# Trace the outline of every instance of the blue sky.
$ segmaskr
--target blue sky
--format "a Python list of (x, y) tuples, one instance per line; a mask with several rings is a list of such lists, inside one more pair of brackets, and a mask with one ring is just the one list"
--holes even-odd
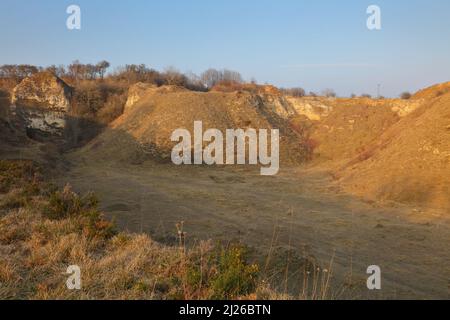
[[(285, 87), (300, 86), (308, 90), (319, 91), (326, 88), (333, 88), (341, 95), (368, 93), (375, 94), (378, 82), (382, 85), (381, 94), (393, 97), (406, 90), (413, 91), (432, 84), (450, 80), (450, 0), (341, 0), (271, 0), (152, 0), (40, 0), (0, 0), (0, 64), (25, 63), (40, 65), (67, 64), (76, 59), (86, 63), (106, 59), (116, 66), (128, 63), (143, 63), (160, 70), (173, 65), (181, 71), (199, 73), (210, 67), (239, 70), (247, 80), (253, 77), (261, 83), (266, 82)], [(82, 12), (82, 30), (72, 32), (66, 28), (66, 7), (71, 4), (80, 5)], [(380, 5), (382, 16), (382, 31), (369, 31), (366, 27), (366, 8), (372, 4)]]

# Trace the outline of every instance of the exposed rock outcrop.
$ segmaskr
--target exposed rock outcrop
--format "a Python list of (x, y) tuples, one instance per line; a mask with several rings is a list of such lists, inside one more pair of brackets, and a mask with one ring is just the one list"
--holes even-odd
[(70, 110), (70, 101), (72, 94), (72, 88), (65, 83), (64, 81), (50, 73), (46, 72), (43, 72), (24, 79), (19, 85), (14, 88), (11, 100), (13, 104), (31, 104), (32, 106), (41, 107), (47, 110), (66, 112)]
[(137, 103), (142, 97), (148, 89), (153, 88), (157, 87), (156, 86), (152, 84), (139, 82), (131, 86), (130, 87), (128, 91), (128, 98), (125, 105), (124, 112), (126, 112), (131, 109), (131, 107)]
[(30, 136), (50, 135), (59, 136), (63, 135), (66, 124), (66, 116), (71, 107), (72, 88), (59, 78), (48, 72), (42, 72), (27, 78), (14, 88), (11, 99), (12, 111), (24, 121)]
[(312, 121), (320, 121), (323, 117), (327, 117), (333, 109), (333, 107), (328, 105), (316, 98), (311, 98), (307, 97), (301, 98), (291, 97), (289, 96), (285, 99), (290, 103), (296, 114), (305, 116)]

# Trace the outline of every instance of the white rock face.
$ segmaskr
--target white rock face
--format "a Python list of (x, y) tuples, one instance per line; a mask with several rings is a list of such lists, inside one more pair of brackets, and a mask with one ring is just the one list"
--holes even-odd
[(61, 136), (66, 126), (66, 117), (64, 112), (48, 111), (40, 111), (38, 112), (34, 111), (30, 111), (25, 114), (26, 118), (27, 127), (33, 129), (48, 133), (57, 136)]
[(291, 103), (289, 103), (287, 99), (283, 96), (279, 95), (267, 94), (258, 94), (257, 97), (259, 97), (261, 105), (267, 110), (276, 114), (280, 117), (284, 119), (288, 119), (289, 117), (294, 116), (296, 112)]
[(425, 101), (421, 99), (412, 100), (414, 99), (410, 100), (397, 100), (393, 101), (393, 104), (392, 111), (396, 113), (401, 117), (404, 117), (408, 115), (417, 109), (421, 106), (422, 106)]
[(324, 104), (318, 101), (313, 98), (304, 98), (286, 97), (287, 101), (291, 104), (296, 114), (306, 116), (309, 120), (316, 121), (320, 121), (323, 117), (327, 117), (333, 109), (333, 107)]
[(72, 93), (72, 89), (63, 81), (57, 77), (49, 73), (45, 73), (36, 74), (23, 80), (19, 85), (14, 88), (12, 96), (12, 104), (17, 104), (23, 102), (27, 102), (27, 104), (33, 105), (49, 110), (65, 112), (69, 111), (70, 107), (70, 101)]

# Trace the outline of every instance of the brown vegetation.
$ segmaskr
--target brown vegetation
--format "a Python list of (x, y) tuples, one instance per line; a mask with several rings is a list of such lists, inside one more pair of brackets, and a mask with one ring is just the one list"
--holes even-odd
[[(42, 170), (30, 162), (0, 161), (0, 284), (0, 299), (203, 299), (231, 299), (249, 297), (257, 292), (259, 266), (246, 263), (245, 248), (239, 245), (220, 246), (205, 241), (193, 248), (187, 249), (182, 242), (179, 247), (169, 247), (158, 244), (145, 235), (118, 233), (113, 224), (105, 220), (97, 207), (97, 201), (93, 195), (79, 196), (67, 186), (61, 191), (44, 182), (42, 175)], [(82, 291), (71, 291), (66, 288), (66, 270), (68, 265), (79, 265), (82, 271)]]

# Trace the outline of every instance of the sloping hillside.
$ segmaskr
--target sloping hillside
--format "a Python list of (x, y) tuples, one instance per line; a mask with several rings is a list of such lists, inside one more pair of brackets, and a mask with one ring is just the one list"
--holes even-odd
[(288, 98), (298, 114), (312, 121), (310, 141), (315, 148), (313, 165), (319, 165), (329, 169), (339, 167), (364, 151), (365, 146), (377, 139), (389, 128), (401, 119), (420, 107), (423, 103), (422, 99), (408, 101), (397, 99), (381, 99), (377, 100), (365, 98), (350, 99), (344, 98), (335, 99), (321, 98), (305, 98)]
[(381, 135), (379, 139), (367, 145), (361, 153), (344, 167), (340, 172), (343, 184), (350, 191), (367, 197), (404, 202), (436, 207), (450, 207), (450, 94), (448, 93), (430, 100), (417, 110), (393, 125)]
[(388, 104), (372, 104), (369, 99), (348, 99), (334, 102), (330, 101), (330, 113), (317, 124), (311, 137), (317, 141), (318, 146), (315, 151), (316, 157), (316, 162), (326, 162), (327, 165), (339, 165), (363, 151), (363, 147), (378, 137), (393, 124), (399, 121), (399, 117)]
[(193, 132), (194, 121), (202, 121), (204, 130), (215, 128), (223, 132), (227, 129), (280, 129), (280, 161), (285, 164), (300, 163), (306, 158), (306, 152), (302, 145), (302, 137), (290, 128), (286, 119), (275, 110), (284, 106), (266, 96), (255, 95), (245, 92), (234, 92), (230, 93), (216, 92), (203, 93), (189, 91), (172, 87), (161, 87), (159, 88), (148, 88), (142, 97), (136, 104), (127, 107), (127, 111), (87, 146), (81, 152), (84, 156), (105, 159), (114, 159), (137, 162), (150, 158), (169, 159), (172, 148), (176, 144), (170, 140), (172, 132), (177, 129), (183, 128)]
[(437, 97), (438, 97), (447, 93), (450, 92), (450, 82), (445, 82), (447, 83), (443, 83), (432, 86), (419, 91), (414, 95), (413, 94), (413, 99), (431, 99)]

